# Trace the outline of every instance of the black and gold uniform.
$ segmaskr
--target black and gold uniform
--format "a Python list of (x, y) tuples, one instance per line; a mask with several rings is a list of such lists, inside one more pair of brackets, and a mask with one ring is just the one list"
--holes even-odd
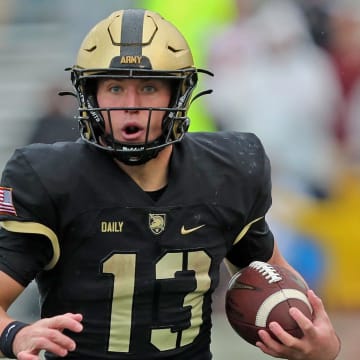
[(262, 146), (257, 137), (251, 134), (224, 133), (188, 133), (181, 142), (173, 145), (168, 184), (158, 199), (154, 199), (140, 188), (116, 164), (111, 156), (82, 141), (49, 145), (34, 144), (17, 150), (5, 167), (0, 186), (12, 192), (13, 213), (5, 212), (1, 215), (0, 246), (0, 269), (25, 286), (35, 277), (41, 293), (42, 318), (69, 312), (82, 312), (84, 329), (80, 334), (69, 334), (77, 343), (77, 349), (67, 356), (72, 359), (210, 359), (211, 295), (219, 282), (219, 266), (225, 257), (240, 268), (255, 259), (265, 261), (270, 258), (273, 250), (273, 236), (267, 226), (264, 217), (271, 204), (270, 166)]

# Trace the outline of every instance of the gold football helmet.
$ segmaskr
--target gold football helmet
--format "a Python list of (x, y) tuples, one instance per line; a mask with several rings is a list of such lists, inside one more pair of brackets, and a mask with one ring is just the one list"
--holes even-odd
[[(192, 93), (198, 81), (197, 72), (201, 72), (213, 75), (208, 71), (195, 68), (190, 48), (181, 33), (170, 23), (155, 12), (139, 9), (128, 9), (114, 12), (107, 18), (99, 22), (88, 34), (83, 41), (79, 50), (76, 64), (70, 69), (72, 81), (79, 104), (79, 120), (80, 132), (83, 139), (99, 148), (112, 153), (114, 157), (127, 164), (134, 165), (142, 164), (155, 157), (161, 149), (170, 144), (181, 141), (189, 126), (189, 121), (187, 114)], [(103, 77), (122, 78), (155, 78), (168, 79), (174, 84), (171, 103), (168, 108), (149, 108), (148, 133), (151, 120), (151, 112), (156, 111), (165, 111), (162, 128), (162, 135), (154, 141), (146, 141), (141, 144), (132, 144), (122, 143), (114, 139), (113, 134), (106, 134), (103, 117), (100, 112), (106, 110), (111, 120), (111, 111), (121, 110), (125, 108), (118, 108), (104, 109), (99, 107), (96, 100), (96, 81)], [(211, 92), (205, 91), (195, 97)]]

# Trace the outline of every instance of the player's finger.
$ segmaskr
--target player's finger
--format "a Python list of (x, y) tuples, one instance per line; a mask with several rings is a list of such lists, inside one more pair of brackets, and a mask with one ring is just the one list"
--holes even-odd
[[(19, 352), (16, 357), (20, 360), (33, 360), (40, 359), (39, 355), (41, 350), (47, 351), (57, 356), (62, 357), (66, 356), (68, 354), (69, 350), (54, 342), (50, 341), (47, 339), (42, 339), (42, 343), (39, 347), (32, 351), (26, 351)], [(75, 349), (75, 347), (72, 348)]]
[(313, 314), (314, 318), (320, 319), (324, 320), (329, 321), (329, 319), (325, 309), (322, 301), (320, 297), (319, 297), (311, 290), (309, 290), (308, 293), (308, 297), (311, 305), (313, 309)]
[(75, 350), (76, 346), (76, 342), (58, 330), (53, 329), (49, 329), (42, 335), (32, 340), (31, 349), (23, 351), (18, 353), (18, 358), (24, 360), (36, 358), (41, 350), (48, 351), (58, 356), (63, 357), (67, 355), (69, 351)]
[(48, 329), (48, 332), (42, 337), (38, 340), (39, 344), (37, 344), (37, 348), (43, 348), (40, 346), (44, 346), (42, 342), (44, 338), (45, 340), (45, 345), (49, 346), (50, 345), (54, 344), (59, 347), (66, 350), (67, 351), (72, 351), (75, 349), (76, 345), (75, 341), (66, 335), (61, 332), (61, 331), (53, 329)]
[(279, 355), (279, 354), (282, 350), (282, 345), (278, 342), (274, 340), (268, 332), (264, 330), (260, 330), (258, 333), (259, 337), (260, 337), (261, 341), (256, 342), (256, 346), (262, 350), (265, 353), (271, 356), (275, 357)]
[(269, 324), (269, 330), (270, 328), (272, 334), (274, 335), (277, 340), (272, 340), (276, 343), (280, 342), (282, 344), (290, 348), (297, 349), (299, 348), (299, 339), (293, 336), (286, 331), (276, 322), (273, 322)]
[[(277, 353), (270, 348), (269, 348), (263, 343), (259, 341), (257, 342), (256, 343), (256, 347), (258, 347), (263, 353), (268, 355), (272, 357), (276, 357), (277, 355)], [(23, 359), (26, 360), (28, 359)]]
[(314, 335), (315, 331), (314, 325), (313, 325), (312, 321), (305, 316), (300, 310), (294, 307), (289, 309), (289, 313), (290, 315), (296, 322), (304, 334), (306, 334), (310, 336)]
[(313, 291), (309, 290), (308, 295), (310, 303), (313, 308), (313, 319), (311, 320), (306, 317), (301, 311), (296, 308), (291, 308), (289, 311), (290, 315), (297, 323), (306, 337), (311, 338), (315, 338), (317, 330), (316, 329), (316, 324), (320, 323), (323, 324), (330, 323), (330, 321), (322, 303), (321, 299), (315, 295)]
[(271, 329), (271, 334), (266, 331), (262, 330), (259, 331), (259, 336), (262, 342), (257, 342), (256, 345), (258, 347), (265, 353), (269, 355), (274, 357), (287, 359), (289, 358), (293, 359), (301, 350), (301, 343), (299, 339), (287, 333), (277, 322), (273, 322), (269, 324), (270, 331)]
[(17, 359), (20, 360), (40, 360), (40, 358), (39, 354), (32, 354), (25, 351), (22, 351), (17, 354)]
[(48, 318), (42, 320), (44, 325), (49, 328), (63, 330), (63, 329), (67, 329), (74, 332), (81, 332), (83, 328), (82, 323), (81, 325), (82, 315), (80, 314), (65, 314), (63, 315), (59, 315), (54, 317)]
[(80, 313), (66, 313), (59, 316), (61, 316), (68, 317), (78, 321), (82, 321), (83, 317), (84, 316)]

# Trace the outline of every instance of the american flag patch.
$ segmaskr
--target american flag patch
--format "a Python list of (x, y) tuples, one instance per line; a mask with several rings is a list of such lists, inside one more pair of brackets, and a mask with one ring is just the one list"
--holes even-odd
[(12, 197), (12, 188), (0, 187), (0, 214), (3, 215), (16, 215), (16, 211), (13, 204)]

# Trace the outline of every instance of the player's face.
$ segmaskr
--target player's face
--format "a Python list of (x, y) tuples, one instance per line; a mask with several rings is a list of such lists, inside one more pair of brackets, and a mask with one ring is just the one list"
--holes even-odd
[[(110, 79), (104, 79), (99, 81), (97, 95), (98, 106), (103, 108), (122, 107), (138, 108), (143, 107), (152, 108), (169, 106), (171, 95), (171, 86), (168, 81), (159, 79)], [(110, 111), (110, 117), (107, 111), (102, 112), (105, 122), (105, 130), (106, 134), (112, 134), (117, 141), (129, 143), (144, 143), (146, 140), (146, 135), (149, 118), (149, 110), (136, 110), (127, 109), (123, 110), (116, 110)], [(164, 111), (152, 111), (151, 116), (150, 128), (147, 141), (152, 141), (159, 137), (162, 132), (162, 120), (165, 114)]]

